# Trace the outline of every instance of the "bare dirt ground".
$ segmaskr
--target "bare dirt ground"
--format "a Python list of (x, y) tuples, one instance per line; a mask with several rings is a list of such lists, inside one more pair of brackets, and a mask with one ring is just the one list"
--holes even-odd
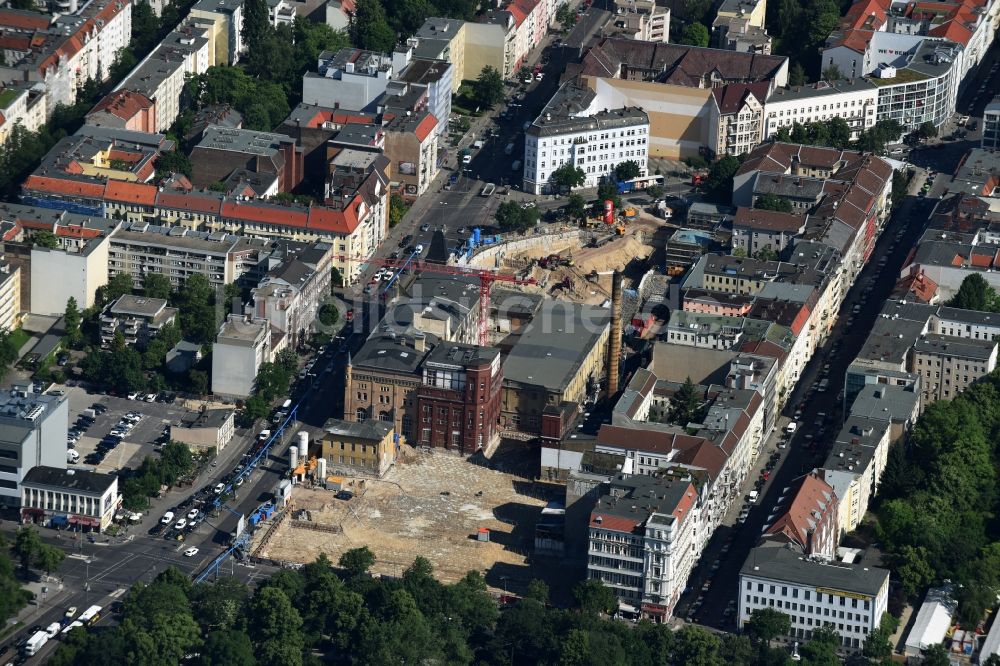
[[(485, 573), (495, 569), (525, 571), (533, 540), (533, 525), (545, 501), (523, 494), (531, 485), (521, 477), (484, 468), (450, 454), (410, 450), (383, 479), (352, 479), (347, 487), (356, 494), (350, 501), (336, 500), (332, 491), (297, 487), (293, 493), (293, 515), (283, 522), (257, 556), (305, 564), (324, 552), (335, 563), (344, 551), (367, 544), (377, 557), (372, 573), (399, 576), (419, 554), (430, 560), (439, 579), (453, 582), (472, 569)], [(295, 527), (295, 514), (307, 509), (310, 523), (339, 532), (331, 532)], [(484, 543), (475, 538), (480, 527), (491, 530), (491, 541)]]

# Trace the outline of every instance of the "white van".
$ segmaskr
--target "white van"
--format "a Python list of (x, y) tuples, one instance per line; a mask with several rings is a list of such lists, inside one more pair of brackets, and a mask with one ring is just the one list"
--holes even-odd
[(785, 429), (785, 433), (791, 434), (795, 432), (797, 428), (797, 422), (793, 421), (792, 421), (790, 422), (789, 422)]
[(67, 463), (75, 463), (79, 460), (80, 456), (78, 452), (74, 450), (70, 449), (67, 452)]
[(748, 499), (750, 503), (755, 504), (760, 497), (759, 491), (755, 490), (751, 490), (748, 495)]

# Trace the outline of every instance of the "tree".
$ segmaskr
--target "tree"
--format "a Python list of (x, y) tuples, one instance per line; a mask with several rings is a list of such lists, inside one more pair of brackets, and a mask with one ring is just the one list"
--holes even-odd
[(111, 80), (118, 81), (123, 80), (132, 69), (140, 62), (133, 52), (131, 48), (123, 47), (118, 50), (114, 60), (109, 70), (109, 76)]
[(75, 347), (79, 341), (81, 336), (80, 327), (82, 317), (75, 298), (71, 296), (68, 299), (64, 315), (64, 326), (66, 341), (70, 347)]
[(577, 19), (576, 12), (573, 11), (568, 2), (561, 4), (557, 12), (556, 19), (564, 31), (570, 31), (576, 25)]
[(573, 598), (584, 612), (594, 615), (603, 613), (611, 615), (618, 607), (618, 602), (612, 590), (596, 579), (587, 579), (577, 584), (573, 589)]
[(711, 165), (706, 181), (707, 188), (709, 195), (717, 201), (730, 201), (732, 196), (733, 178), (741, 163), (737, 157), (726, 155)]
[(921, 138), (926, 140), (927, 139), (938, 137), (938, 127), (931, 121), (925, 121), (919, 126), (918, 131)]
[(699, 47), (708, 47), (710, 37), (708, 29), (702, 23), (692, 23), (683, 29), (681, 38), (679, 43)]
[(13, 552), (19, 560), (22, 568), (27, 570), (36, 556), (43, 544), (36, 530), (31, 526), (26, 526), (18, 529), (15, 536), (15, 540), (13, 548)]
[(837, 650), (841, 644), (841, 637), (834, 628), (833, 624), (827, 624), (813, 630), (811, 639), (800, 647), (800, 654), (804, 663), (816, 666), (839, 666), (842, 662), (837, 654)]
[(609, 181), (603, 181), (598, 185), (597, 196), (597, 200), (595, 204), (596, 215), (601, 215), (603, 210), (604, 202), (608, 200), (612, 202), (613, 206), (616, 211), (621, 209), (622, 204), (620, 195), (616, 184)]
[(234, 630), (221, 630), (208, 634), (201, 653), (200, 662), (203, 666), (213, 666), (219, 664), (223, 664), (235, 666), (255, 666), (256, 660), (250, 639), (245, 632)]
[(108, 303), (112, 303), (122, 296), (131, 293), (133, 289), (133, 282), (130, 274), (122, 272), (112, 277), (104, 288), (104, 301)]
[(673, 407), (671, 415), (671, 420), (681, 426), (685, 426), (689, 423), (698, 419), (702, 405), (702, 401), (697, 389), (691, 378), (687, 377), (685, 381), (672, 398)]
[(806, 84), (806, 73), (804, 67), (797, 60), (793, 60), (789, 68), (788, 82), (790, 86), (801, 86)]
[(772, 608), (761, 608), (753, 612), (745, 628), (746, 632), (757, 642), (766, 644), (777, 637), (789, 635), (791, 628), (791, 621), (788, 615)]
[(719, 638), (701, 627), (693, 625), (686, 625), (676, 633), (676, 639), (671, 661), (670, 663), (687, 666), (717, 666), (719, 662), (719, 653), (721, 646), (721, 642)]
[(324, 326), (331, 327), (335, 326), (339, 319), (339, 311), (336, 305), (332, 303), (326, 303), (320, 307), (318, 315), (319, 320)]
[(480, 73), (474, 84), (474, 97), (476, 102), (482, 107), (487, 108), (491, 108), (503, 100), (504, 96), (504, 83), (501, 73), (492, 66), (486, 65)]
[(156, 178), (161, 179), (166, 178), (174, 174), (182, 174), (190, 178), (193, 172), (193, 167), (187, 155), (179, 151), (175, 150), (161, 153), (156, 160)]
[(790, 200), (774, 194), (768, 193), (758, 198), (754, 203), (754, 208), (762, 210), (767, 210), (785, 213), (792, 213), (793, 208)]
[(378, 0), (358, 0), (355, 4), (355, 11), (350, 23), (349, 32), (352, 43), (359, 48), (380, 52), (391, 52), (395, 45), (396, 37), (387, 20), (384, 8)]
[(947, 651), (942, 644), (938, 643), (930, 646), (922, 651), (923, 658), (922, 663), (923, 666), (949, 666), (950, 660)]
[(544, 581), (537, 579), (532, 579), (527, 586), (526, 598), (531, 599), (543, 604), (548, 603), (550, 593), (548, 585)]
[(58, 568), (65, 559), (66, 553), (62, 550), (56, 547), (42, 543), (39, 547), (36, 553), (34, 562), (37, 567), (49, 575)]
[(357, 577), (367, 573), (375, 561), (375, 556), (367, 546), (362, 546), (344, 552), (339, 559), (339, 565), (348, 572), (348, 576)]
[(271, 29), (269, 17), (269, 11), (266, 0), (248, 0), (244, 5), (242, 30), (241, 35), (243, 43), (248, 53), (254, 52), (262, 49)]
[(848, 147), (850, 143), (852, 130), (847, 122), (844, 118), (838, 116), (828, 121), (827, 126), (829, 133), (829, 145), (836, 148), (843, 149)]
[(390, 197), (389, 220), (390, 228), (394, 227), (402, 220), (409, 209), (409, 207), (403, 197), (397, 194), (392, 194)]
[(32, 237), (33, 245), (36, 247), (53, 249), (58, 247), (59, 243), (57, 237), (51, 232), (46, 230), (42, 230), (35, 233)]
[(586, 179), (586, 175), (582, 169), (574, 165), (571, 160), (564, 163), (552, 172), (550, 177), (550, 181), (555, 188), (560, 192), (568, 191), (583, 185)]
[(823, 69), (822, 74), (824, 80), (829, 81), (837, 81), (845, 78), (842, 73), (838, 65), (832, 63)]
[(572, 219), (581, 220), (586, 217), (586, 201), (580, 194), (573, 193), (568, 196), (567, 202), (564, 208), (566, 215)]
[(145, 296), (150, 298), (169, 299), (172, 291), (172, 287), (169, 279), (162, 274), (150, 272), (143, 275), (143, 289)]
[(641, 167), (637, 161), (633, 160), (627, 160), (616, 165), (615, 170), (615, 176), (619, 182), (623, 182), (638, 178), (641, 174)]
[(754, 254), (754, 258), (763, 261), (777, 261), (779, 257), (778, 253), (769, 245), (765, 245)]
[(995, 291), (985, 279), (978, 273), (972, 273), (963, 279), (958, 291), (948, 303), (949, 306), (962, 309), (990, 312), (1000, 312), (1000, 302)]
[(498, 225), (503, 231), (512, 231), (521, 232), (535, 225), (538, 220), (538, 210), (534, 207), (525, 208), (515, 201), (505, 201), (498, 206), (495, 215)]

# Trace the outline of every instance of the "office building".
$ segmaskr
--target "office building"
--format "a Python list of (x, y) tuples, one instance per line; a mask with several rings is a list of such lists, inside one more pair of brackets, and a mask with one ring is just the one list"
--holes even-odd
[(15, 507), (20, 505), (22, 494), (22, 482), (32, 468), (40, 465), (63, 469), (67, 468), (66, 443), (69, 416), (68, 401), (65, 397), (35, 393), (28, 387), (16, 387), (0, 391), (0, 506)]
[(829, 626), (839, 634), (844, 648), (856, 650), (862, 647), (869, 634), (879, 627), (887, 605), (889, 570), (853, 564), (830, 562), (803, 555), (790, 546), (764, 546), (752, 549), (740, 572), (738, 592), (738, 627), (743, 628), (757, 609), (770, 608), (789, 616), (791, 623), (791, 638), (808, 641), (817, 628)]
[(185, 415), (180, 422), (171, 424), (170, 429), (170, 440), (180, 442), (198, 450), (209, 450), (214, 449), (216, 453), (221, 452), (232, 439), (235, 434), (235, 411), (231, 409), (207, 409), (196, 414)]

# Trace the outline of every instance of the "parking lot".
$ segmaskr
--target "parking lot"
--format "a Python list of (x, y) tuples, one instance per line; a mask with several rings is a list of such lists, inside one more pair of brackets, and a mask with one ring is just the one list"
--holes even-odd
[[(70, 414), (70, 429), (78, 426), (82, 428), (85, 424), (78, 419), (84, 412), (96, 405), (102, 406), (105, 411), (96, 414), (94, 422), (86, 426), (74, 447), (79, 457), (76, 464), (101, 472), (107, 472), (138, 465), (144, 457), (154, 453), (154, 443), (166, 441), (162, 436), (166, 428), (172, 423), (178, 423), (189, 411), (181, 404), (155, 402), (151, 403), (90, 393), (79, 387), (68, 387), (63, 389), (68, 397)], [(121, 434), (121, 442), (109, 450), (99, 463), (88, 457), (98, 449), (100, 442), (118, 426), (124, 416), (131, 412), (141, 415), (129, 431)]]

